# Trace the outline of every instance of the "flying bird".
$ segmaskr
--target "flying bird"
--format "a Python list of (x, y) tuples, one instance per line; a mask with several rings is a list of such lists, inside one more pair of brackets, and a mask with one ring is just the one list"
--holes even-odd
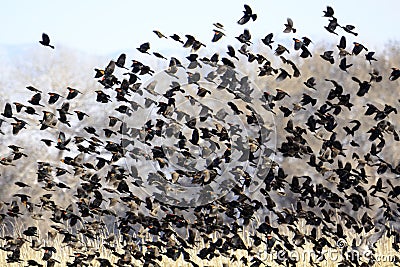
[(338, 35), (335, 31), (338, 26), (341, 26), (338, 23), (336, 18), (332, 17), (333, 18), (329, 20), (329, 22), (328, 26), (323, 27), (327, 30), (327, 31), (336, 35)]
[(272, 48), (271, 44), (275, 42), (272, 40), (273, 36), (273, 33), (270, 33), (263, 38), (265, 39), (261, 39), (262, 42), (269, 47), (270, 47), (271, 50)]
[(342, 57), (349, 55), (350, 55), (352, 54), (347, 51), (346, 50), (346, 40), (345, 36), (342, 36), (340, 40), (339, 45), (337, 45), (337, 47), (339, 50), (339, 56)]
[(170, 38), (174, 40), (183, 44), (185, 43), (181, 40), (181, 39), (179, 35), (175, 34), (171, 35)]
[(220, 40), (225, 34), (223, 32), (216, 30), (214, 30), (214, 35), (212, 39), (212, 42), (216, 42)]
[(244, 32), (237, 37), (235, 38), (238, 40), (242, 43), (244, 43), (248, 45), (252, 44), (251, 39), (251, 34), (249, 30), (248, 29), (244, 29)]
[(56, 48), (52, 45), (50, 45), (50, 40), (49, 36), (45, 33), (43, 33), (42, 36), (42, 40), (38, 42), (44, 46), (48, 46), (53, 49)]
[(153, 31), (159, 38), (163, 38), (167, 39), (167, 37), (159, 31), (157, 30), (153, 30)]
[(151, 43), (147, 42), (142, 44), (136, 49), (142, 53), (144, 53), (151, 54), (147, 51), (150, 49), (150, 44)]
[(124, 53), (122, 53), (118, 58), (116, 62), (115, 63), (116, 66), (120, 68), (129, 69), (125, 67), (124, 67), (126, 59), (126, 54)]
[(398, 79), (400, 76), (400, 69), (395, 67), (393, 67), (392, 70), (391, 75), (390, 73), (389, 79), (390, 81), (394, 81)]
[(375, 53), (376, 52), (369, 51), (371, 52), (369, 52), (364, 56), (366, 56), (366, 60), (371, 64), (373, 63), (370, 61), (377, 61), (377, 59), (373, 57)]
[(324, 12), (324, 16), (322, 17), (333, 17), (334, 13), (334, 11), (332, 7), (328, 6), (327, 5), (327, 9), (326, 11), (322, 11)]
[(346, 61), (346, 57), (344, 57), (340, 62), (339, 67), (340, 69), (346, 72), (347, 72), (347, 69), (351, 67), (353, 64), (347, 64)]
[(321, 56), (320, 54), (321, 58), (322, 58), (327, 61), (331, 63), (331, 64), (335, 64), (334, 63), (333, 51), (325, 51)]
[(221, 25), (223, 24), (216, 22), (218, 23), (213, 23), (213, 27), (214, 26), (219, 29), (224, 30), (224, 25)]
[(353, 55), (358, 55), (363, 49), (367, 51), (369, 50), (366, 47), (360, 43), (356, 42), (353, 42), (354, 46), (352, 52)]
[(304, 81), (304, 85), (305, 85), (309, 88), (316, 90), (315, 86), (316, 84), (315, 79), (314, 77), (310, 77), (310, 79), (309, 77), (305, 83)]
[(287, 18), (287, 22), (288, 23), (284, 24), (285, 28), (283, 31), (285, 33), (289, 33), (291, 32), (296, 33), (296, 29), (293, 26), (293, 22), (291, 18)]
[(344, 25), (346, 26), (341, 26), (342, 29), (347, 32), (356, 36), (358, 36), (358, 33), (357, 33), (353, 31), (355, 28), (355, 26), (351, 25)]
[(246, 24), (251, 18), (254, 22), (257, 18), (257, 14), (253, 14), (252, 9), (246, 3), (244, 6), (245, 10), (243, 12), (244, 14), (242, 18), (238, 20), (238, 24), (242, 25)]
[[(5, 107), (4, 108), (4, 112), (0, 114), (4, 117), (7, 118), (11, 118), (13, 117), (12, 108), (10, 103), (6, 103)], [(3, 119), (2, 121), (4, 121)]]

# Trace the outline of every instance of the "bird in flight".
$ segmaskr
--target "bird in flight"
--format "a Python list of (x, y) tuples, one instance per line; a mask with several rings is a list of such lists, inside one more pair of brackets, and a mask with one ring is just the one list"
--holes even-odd
[(246, 24), (251, 18), (254, 22), (257, 18), (257, 14), (254, 14), (249, 6), (245, 4), (244, 6), (245, 10), (243, 12), (244, 14), (242, 18), (238, 20), (238, 24), (242, 25)]
[(45, 33), (43, 33), (42, 36), (42, 40), (38, 42), (44, 46), (48, 46), (52, 48), (52, 49), (56, 48), (52, 45), (50, 45), (50, 40), (49, 36)]

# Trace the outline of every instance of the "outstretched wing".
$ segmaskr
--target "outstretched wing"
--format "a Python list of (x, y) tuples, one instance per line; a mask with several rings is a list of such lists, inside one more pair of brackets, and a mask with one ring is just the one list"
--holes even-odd
[(45, 33), (42, 34), (42, 39), (43, 43), (48, 44), (50, 43), (50, 39), (48, 35)]
[(246, 14), (251, 15), (252, 13), (252, 9), (250, 8), (251, 7), (246, 4), (244, 4), (245, 12)]
[(290, 27), (292, 28), (293, 26), (293, 22), (291, 18), (287, 18), (287, 22)]

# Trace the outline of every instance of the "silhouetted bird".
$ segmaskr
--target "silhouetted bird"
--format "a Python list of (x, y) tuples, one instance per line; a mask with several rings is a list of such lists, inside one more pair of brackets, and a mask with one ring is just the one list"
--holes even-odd
[(31, 99), (27, 101), (33, 105), (36, 105), (44, 107), (43, 105), (39, 103), (41, 99), (41, 94), (39, 93), (35, 93), (37, 94), (33, 95)]
[(136, 49), (142, 53), (144, 53), (151, 54), (147, 51), (150, 49), (150, 44), (151, 43), (147, 42), (142, 44)]
[(216, 30), (214, 30), (214, 35), (212, 39), (212, 42), (216, 42), (220, 40), (225, 34), (223, 32)]
[(334, 64), (333, 51), (325, 51), (321, 56), (320, 54), (321, 58), (322, 58), (327, 61), (331, 63), (332, 64)]
[(332, 7), (328, 6), (327, 5), (327, 10), (322, 12), (324, 12), (324, 17), (333, 17), (334, 13), (334, 11)]
[(364, 46), (361, 44), (357, 42), (352, 43), (354, 44), (353, 51), (352, 49), (352, 54), (357, 55), (364, 49), (364, 50), (368, 51), (368, 49)]
[(304, 81), (304, 85), (305, 85), (309, 88), (311, 88), (315, 90), (316, 90), (315, 85), (316, 85), (315, 80), (315, 78), (314, 77), (310, 77), (310, 79), (309, 77), (305, 83)]
[(352, 55), (347, 51), (346, 50), (346, 40), (345, 36), (342, 36), (340, 40), (339, 46), (338, 44), (337, 46), (339, 50), (339, 56), (344, 57), (348, 55)]
[(176, 34), (174, 34), (169, 37), (172, 38), (174, 40), (183, 44), (184, 42), (179, 38), (181, 37)]
[(104, 71), (104, 75), (106, 78), (112, 75), (115, 69), (116, 63), (115, 65), (115, 61), (111, 60), (107, 66)]
[(153, 30), (154, 33), (160, 38), (166, 38), (167, 40), (167, 37), (159, 31), (157, 30)]
[(359, 34), (353, 31), (355, 28), (355, 26), (351, 25), (344, 25), (346, 26), (341, 26), (342, 29), (347, 32), (356, 36)]
[(372, 64), (371, 60), (372, 61), (377, 61), (377, 59), (373, 57), (375, 53), (376, 52), (371, 52), (373, 51), (369, 52), (364, 56), (366, 56), (366, 60), (369, 61), (370, 64)]
[(246, 24), (251, 18), (254, 22), (257, 18), (257, 14), (254, 14), (249, 6), (245, 4), (244, 6), (245, 10), (243, 12), (244, 14), (242, 18), (238, 20), (238, 24), (242, 25)]
[(287, 18), (287, 22), (288, 23), (284, 24), (285, 28), (283, 31), (285, 33), (289, 33), (291, 32), (296, 33), (296, 29), (293, 26), (293, 22), (291, 18)]
[(126, 69), (128, 68), (124, 67), (126, 59), (126, 54), (122, 53), (118, 58), (116, 62), (115, 63), (116, 66), (120, 68), (124, 68)]
[(82, 94), (79, 90), (69, 87), (67, 87), (67, 88), (69, 92), (66, 98), (68, 100), (74, 99), (78, 94)]
[(342, 70), (347, 72), (348, 71), (346, 70), (352, 66), (354, 65), (352, 64), (347, 64), (346, 57), (343, 57), (341, 61), (340, 60), (339, 68)]
[(52, 48), (52, 49), (56, 48), (52, 45), (50, 45), (50, 40), (49, 36), (45, 33), (43, 33), (42, 36), (42, 40), (38, 42), (44, 46), (48, 46)]
[(275, 42), (272, 40), (273, 36), (273, 33), (270, 33), (263, 38), (265, 39), (261, 39), (263, 43), (272, 49), (272, 48), (271, 44)]
[(213, 23), (214, 26), (219, 29), (224, 30), (224, 26), (220, 23), (216, 22), (218, 23)]
[(392, 70), (391, 75), (390, 73), (389, 79), (390, 81), (394, 81), (398, 79), (400, 76), (400, 69), (393, 67)]
[(11, 118), (13, 117), (12, 108), (10, 103), (6, 103), (4, 108), (4, 112), (0, 114), (6, 118)]
[(62, 96), (57, 93), (49, 92), (51, 93), (48, 93), (50, 97), (48, 101), (48, 104), (52, 104), (56, 103), (59, 98), (62, 97)]
[(328, 26), (323, 27), (327, 30), (327, 31), (336, 35), (338, 35), (335, 31), (338, 26), (341, 26), (337, 23), (337, 19), (334, 17), (332, 17), (329, 21), (329, 22)]

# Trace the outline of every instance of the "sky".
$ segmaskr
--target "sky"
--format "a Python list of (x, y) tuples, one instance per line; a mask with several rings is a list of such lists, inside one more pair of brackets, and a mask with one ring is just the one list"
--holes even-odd
[[(232, 42), (245, 28), (249, 29), (254, 38), (260, 39), (270, 32), (275, 33), (275, 39), (308, 36), (315, 42), (325, 41), (330, 42), (337, 40), (337, 37), (327, 32), (323, 27), (328, 24), (328, 19), (321, 17), (327, 5), (333, 6), (339, 23), (354, 25), (359, 34), (358, 38), (345, 34), (353, 40), (367, 43), (377, 49), (390, 40), (400, 40), (400, 32), (397, 28), (397, 19), (400, 1), (396, 0), (378, 1), (374, 0), (352, 1), (345, 0), (325, 1), (321, 0), (293, 1), (259, 0), (237, 1), (219, 1), (213, 0), (191, 1), (136, 1), (72, 0), (64, 1), (42, 0), (35, 1), (27, 0), (17, 0), (13, 1), (3, 1), (0, 11), (0, 22), (1, 28), (0, 47), (7, 51), (18, 52), (19, 47), (30, 46), (40, 46), (41, 33), (46, 31), (55, 47), (67, 47), (96, 55), (108, 55), (122, 51), (139, 53), (136, 49), (140, 44), (149, 41), (153, 51), (164, 51), (180, 44), (170, 39), (161, 41), (152, 31), (156, 29), (168, 36), (176, 33), (182, 37), (186, 34), (191, 34), (211, 48)], [(258, 17), (255, 22), (251, 21), (244, 25), (237, 25), (237, 21), (242, 15), (244, 3), (249, 4)], [(221, 43), (211, 43), (215, 21), (224, 24), (226, 36)], [(293, 19), (297, 33), (293, 34), (282, 33), (287, 16)], [(338, 33), (344, 34), (343, 30)]]

